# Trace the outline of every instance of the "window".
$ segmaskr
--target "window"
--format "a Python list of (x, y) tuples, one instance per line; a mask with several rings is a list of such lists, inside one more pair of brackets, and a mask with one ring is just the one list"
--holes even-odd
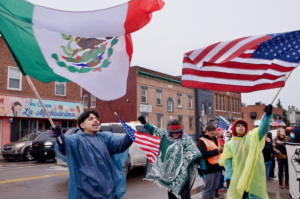
[(240, 112), (239, 99), (237, 101), (237, 109), (238, 107), (237, 112)]
[(42, 134), (38, 139), (39, 140), (46, 140), (50, 138), (52, 138), (50, 134), (51, 133), (44, 133), (46, 134)]
[(167, 104), (167, 108), (168, 112), (173, 112), (173, 102), (172, 98), (168, 98)]
[(251, 116), (251, 120), (256, 120), (257, 116)]
[(142, 99), (142, 103), (147, 103), (147, 90), (146, 89), (142, 89), (142, 97), (141, 95)]
[(178, 117), (179, 122), (182, 124), (182, 121), (183, 117)]
[(59, 95), (64, 96), (66, 95), (66, 82), (55, 82), (55, 95)]
[(222, 96), (223, 100), (223, 111), (225, 111), (225, 98), (226, 97)]
[(157, 92), (157, 105), (162, 105), (161, 94), (161, 92)]
[(192, 109), (192, 98), (188, 98), (189, 108), (190, 109)]
[(230, 112), (230, 104), (229, 97), (227, 97), (227, 104), (228, 108), (227, 106), (228, 112)]
[(201, 105), (202, 109), (200, 110), (202, 110), (201, 115), (202, 117), (205, 113), (205, 104), (203, 102)]
[(193, 118), (189, 118), (189, 129), (192, 130), (193, 130)]
[(208, 114), (211, 115), (212, 114), (212, 110), (211, 112), (212, 108), (210, 103), (209, 106)]
[(178, 96), (178, 107), (181, 108), (182, 108), (182, 100), (181, 96)]
[(162, 116), (157, 116), (157, 126), (158, 128), (162, 128)]
[(234, 99), (232, 97), (232, 112), (234, 112)]
[(235, 110), (237, 113), (237, 100), (235, 98)]
[(216, 106), (216, 110), (218, 110), (218, 96), (219, 95), (215, 94)]
[(83, 96), (83, 102), (84, 108), (88, 108), (88, 94), (84, 95)]
[(21, 90), (22, 84), (22, 77), (21, 73), (17, 67), (15, 67), (9, 66), (8, 69), (8, 81), (7, 86), (8, 84), (7, 88), (9, 89), (16, 90)]
[(96, 97), (93, 95), (91, 95), (91, 107), (94, 107), (92, 108), (96, 107)]
[(222, 110), (221, 101), (221, 96), (219, 94), (219, 110)]

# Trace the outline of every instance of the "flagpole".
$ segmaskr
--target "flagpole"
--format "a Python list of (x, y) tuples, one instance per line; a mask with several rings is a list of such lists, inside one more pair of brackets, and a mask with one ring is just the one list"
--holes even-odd
[[(281, 87), (278, 91), (271, 103), (272, 106), (274, 102), (277, 97), (281, 91), (283, 87)], [(294, 71), (292, 70), (288, 75), (285, 82), (287, 82), (287, 81), (292, 73)], [(265, 113), (264, 113), (261, 119), (262, 121), (264, 119), (265, 115)]]
[[(25, 75), (26, 78), (36, 97), (37, 97), (44, 111), (45, 112), (52, 127), (55, 128), (55, 125), (48, 112), (42, 101), (42, 99), (41, 99), (39, 94), (36, 89), (29, 76), (27, 75)], [(62, 144), (63, 143), (59, 135), (57, 138), (60, 144)]]

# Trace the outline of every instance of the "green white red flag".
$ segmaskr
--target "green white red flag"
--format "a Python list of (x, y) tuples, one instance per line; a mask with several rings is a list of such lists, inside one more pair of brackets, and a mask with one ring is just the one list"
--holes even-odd
[(113, 100), (122, 97), (126, 92), (127, 80), (130, 63), (133, 51), (133, 47), (130, 34), (131, 33), (140, 29), (150, 22), (152, 16), (152, 12), (159, 10), (164, 6), (164, 2), (160, 0), (133, 0), (124, 4), (109, 8), (100, 10), (80, 12), (57, 10), (32, 4), (26, 1), (20, 0), (0, 0), (0, 28), (1, 34), (6, 42), (17, 64), (23, 75), (28, 75), (45, 83), (53, 81), (63, 82), (66, 81), (71, 81), (76, 83), (100, 99), (105, 100)]

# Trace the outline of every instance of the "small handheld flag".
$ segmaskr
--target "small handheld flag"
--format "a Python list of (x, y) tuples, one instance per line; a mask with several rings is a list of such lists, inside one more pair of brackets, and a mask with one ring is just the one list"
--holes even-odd
[(217, 129), (219, 127), (223, 130), (229, 130), (230, 128), (230, 124), (228, 124), (228, 123), (224, 118), (220, 116), (217, 126)]
[(160, 137), (157, 137), (143, 133), (141, 133), (137, 132), (130, 127), (120, 119), (118, 115), (115, 113), (116, 117), (117, 116), (121, 123), (124, 129), (131, 139), (144, 151), (148, 158), (149, 162), (153, 164), (155, 161), (159, 151), (160, 143), (161, 140)]

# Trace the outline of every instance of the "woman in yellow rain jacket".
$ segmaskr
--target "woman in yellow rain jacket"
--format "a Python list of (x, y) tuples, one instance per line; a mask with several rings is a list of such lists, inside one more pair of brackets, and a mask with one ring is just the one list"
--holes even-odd
[(259, 127), (254, 129), (250, 132), (248, 132), (248, 126), (246, 122), (242, 120), (237, 120), (232, 126), (232, 132), (233, 136), (231, 140), (224, 145), (224, 150), (220, 158), (219, 163), (221, 166), (225, 166), (225, 178), (229, 186), (227, 193), (227, 199), (268, 199), (266, 188), (266, 178), (264, 160), (262, 152), (265, 144), (265, 140), (264, 138), (269, 129), (270, 121), (270, 117), (273, 109), (272, 105), (269, 105), (264, 108), (266, 114)]

